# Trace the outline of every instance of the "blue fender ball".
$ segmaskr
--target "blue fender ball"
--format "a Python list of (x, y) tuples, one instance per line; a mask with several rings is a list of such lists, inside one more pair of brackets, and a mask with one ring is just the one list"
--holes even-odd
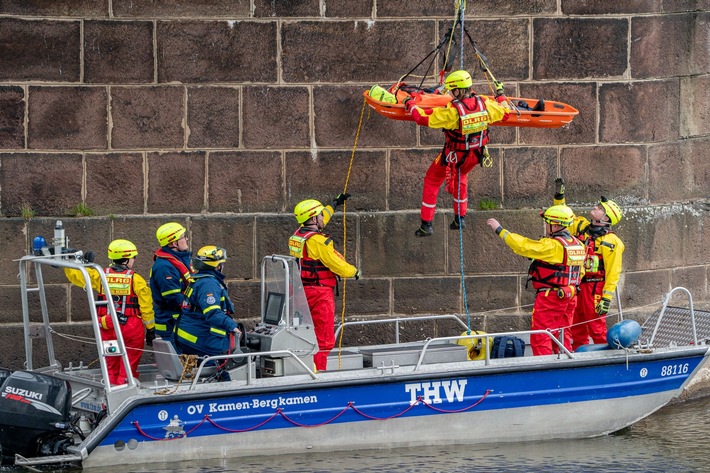
[(610, 348), (629, 348), (637, 342), (641, 334), (642, 330), (638, 322), (631, 320), (624, 320), (617, 323), (607, 331), (607, 342)]

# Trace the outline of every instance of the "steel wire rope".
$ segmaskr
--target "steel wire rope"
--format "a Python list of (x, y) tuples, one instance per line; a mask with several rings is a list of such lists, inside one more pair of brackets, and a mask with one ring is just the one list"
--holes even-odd
[[(429, 76), (429, 73), (433, 66), (436, 59), (437, 55), (445, 44), (447, 45), (445, 54), (444, 53), (442, 70), (438, 74), (438, 83), (443, 84), (443, 75), (446, 69), (450, 67), (450, 62), (454, 59), (450, 57), (451, 48), (453, 43), (454, 33), (456, 26), (461, 20), (459, 13), (459, 5), (462, 1), (465, 10), (465, 0), (456, 0), (456, 9), (457, 13), (454, 16), (453, 24), (440, 43), (409, 71), (401, 76), (395, 85), (393, 92), (394, 94), (398, 90), (404, 79), (410, 76), (417, 77), (421, 77), (421, 81), (419, 85), (420, 90), (424, 83)], [(412, 74), (416, 70), (432, 55), (434, 55), (424, 74), (420, 76)], [(434, 79), (437, 79), (437, 76), (430, 76)], [(463, 40), (463, 27), (461, 34)], [(461, 55), (463, 54), (463, 50), (461, 50)]]
[[(460, 167), (452, 166), (452, 172), (457, 172), (457, 193), (456, 200), (458, 204), (458, 215), (454, 212), (454, 222), (458, 222), (459, 238), (459, 257), (463, 306), (467, 319), (467, 335), (471, 335), (471, 318), (468, 306), (467, 298), (467, 294), (465, 282), (465, 272), (463, 246), (463, 231), (461, 211), (462, 202), (461, 199), (461, 183), (462, 175)], [(464, 58), (464, 44), (463, 40), (464, 30), (464, 12), (466, 3), (465, 0), (457, 0), (456, 4), (457, 8), (457, 20), (460, 24), (461, 36), (461, 41), (459, 54), (460, 56), (460, 70), (464, 68), (463, 62)], [(460, 166), (464, 166), (462, 161)]]

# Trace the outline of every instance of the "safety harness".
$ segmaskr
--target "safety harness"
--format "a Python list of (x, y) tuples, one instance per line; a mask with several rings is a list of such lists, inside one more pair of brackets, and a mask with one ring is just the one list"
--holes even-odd
[(476, 96), (459, 100), (453, 100), (452, 105), (459, 113), (459, 128), (455, 130), (444, 129), (445, 141), (442, 156), (447, 158), (440, 161), (442, 165), (454, 164), (458, 167), (462, 165), (471, 150), (476, 150), (478, 155), (488, 141), (488, 113), (480, 97)]
[[(599, 235), (590, 235), (585, 242), (587, 253), (584, 265), (585, 267), (585, 273), (582, 279), (583, 282), (598, 282), (605, 281), (605, 269), (603, 257), (601, 250), (597, 252), (597, 238), (608, 233), (614, 233), (605, 228), (605, 231)], [(616, 245), (603, 241), (599, 241), (599, 247), (604, 246), (613, 250)]]

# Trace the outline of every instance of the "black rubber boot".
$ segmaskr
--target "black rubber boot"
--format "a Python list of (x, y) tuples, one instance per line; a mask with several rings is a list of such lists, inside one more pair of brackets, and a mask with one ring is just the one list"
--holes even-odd
[(542, 99), (540, 99), (535, 106), (530, 110), (535, 111), (545, 111), (545, 101)]
[(465, 229), (466, 226), (465, 217), (463, 216), (460, 217), (455, 215), (453, 220), (449, 227), (452, 231), (453, 230)]
[(415, 236), (420, 237), (427, 237), (432, 235), (433, 233), (433, 229), (432, 222), (430, 221), (426, 221), (422, 220), (421, 226), (415, 232)]

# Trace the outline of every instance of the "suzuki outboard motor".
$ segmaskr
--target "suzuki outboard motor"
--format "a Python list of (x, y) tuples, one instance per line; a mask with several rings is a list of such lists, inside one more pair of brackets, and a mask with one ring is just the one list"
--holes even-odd
[(7, 377), (0, 388), (0, 450), (3, 460), (13, 464), (16, 452), (26, 457), (66, 454), (68, 446), (73, 445), (71, 418), (71, 387), (68, 382), (47, 375), (24, 371), (16, 371)]

